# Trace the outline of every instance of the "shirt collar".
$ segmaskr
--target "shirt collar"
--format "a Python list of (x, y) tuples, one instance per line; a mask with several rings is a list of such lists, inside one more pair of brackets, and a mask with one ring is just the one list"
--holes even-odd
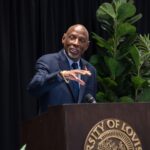
[[(68, 61), (70, 66), (75, 62), (75, 61), (74, 61), (68, 57), (65, 50), (64, 49), (64, 53)], [(78, 65), (80, 69), (80, 59), (77, 61), (76, 62)]]

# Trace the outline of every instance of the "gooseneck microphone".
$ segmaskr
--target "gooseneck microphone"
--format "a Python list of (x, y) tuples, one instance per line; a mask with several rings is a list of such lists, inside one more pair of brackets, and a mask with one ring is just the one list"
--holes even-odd
[(94, 97), (89, 93), (85, 96), (85, 99), (84, 97), (85, 102), (90, 103), (96, 103), (96, 101)]

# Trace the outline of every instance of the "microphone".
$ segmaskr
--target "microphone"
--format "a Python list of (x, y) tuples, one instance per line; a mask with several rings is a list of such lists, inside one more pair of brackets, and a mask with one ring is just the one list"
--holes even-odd
[(85, 96), (84, 100), (85, 98), (85, 102), (92, 103), (96, 103), (96, 101), (94, 97), (89, 93)]

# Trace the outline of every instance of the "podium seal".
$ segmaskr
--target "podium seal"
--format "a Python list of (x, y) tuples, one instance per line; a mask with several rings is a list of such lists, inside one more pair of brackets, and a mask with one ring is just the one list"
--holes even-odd
[(112, 118), (108, 118), (110, 119), (105, 119), (101, 121), (94, 125), (88, 134), (86, 138), (84, 146), (84, 150), (142, 150), (142, 147), (141, 142), (138, 136), (132, 127), (127, 123), (121, 120)]

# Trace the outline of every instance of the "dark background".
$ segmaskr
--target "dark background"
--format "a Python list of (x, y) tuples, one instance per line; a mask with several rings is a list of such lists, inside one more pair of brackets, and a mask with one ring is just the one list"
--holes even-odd
[[(0, 78), (0, 88), (1, 86), (0, 95), (0, 137), (0, 150), (15, 150), (19, 149), (19, 128), (22, 122), (35, 116), (36, 116), (37, 104), (36, 99), (29, 96), (26, 90), (27, 85), (34, 73), (34, 67), (36, 59), (42, 55), (46, 53), (50, 53), (58, 51), (62, 48), (61, 42), (61, 38), (63, 34), (70, 25), (78, 23), (84, 24), (90, 32), (96, 32), (100, 34), (103, 34), (99, 27), (98, 23), (96, 19), (95, 13), (99, 5), (104, 2), (110, 2), (110, 0), (0, 0), (0, 71), (1, 69)], [(149, 30), (150, 23), (148, 15), (148, 9), (150, 9), (150, 4), (149, 0), (136, 0), (135, 3), (137, 8), (137, 12), (143, 13), (143, 18), (138, 22), (137, 27), (139, 33), (150, 33), (150, 28)], [(88, 60), (91, 55), (96, 51), (96, 47), (92, 41), (90, 48), (84, 57)]]

